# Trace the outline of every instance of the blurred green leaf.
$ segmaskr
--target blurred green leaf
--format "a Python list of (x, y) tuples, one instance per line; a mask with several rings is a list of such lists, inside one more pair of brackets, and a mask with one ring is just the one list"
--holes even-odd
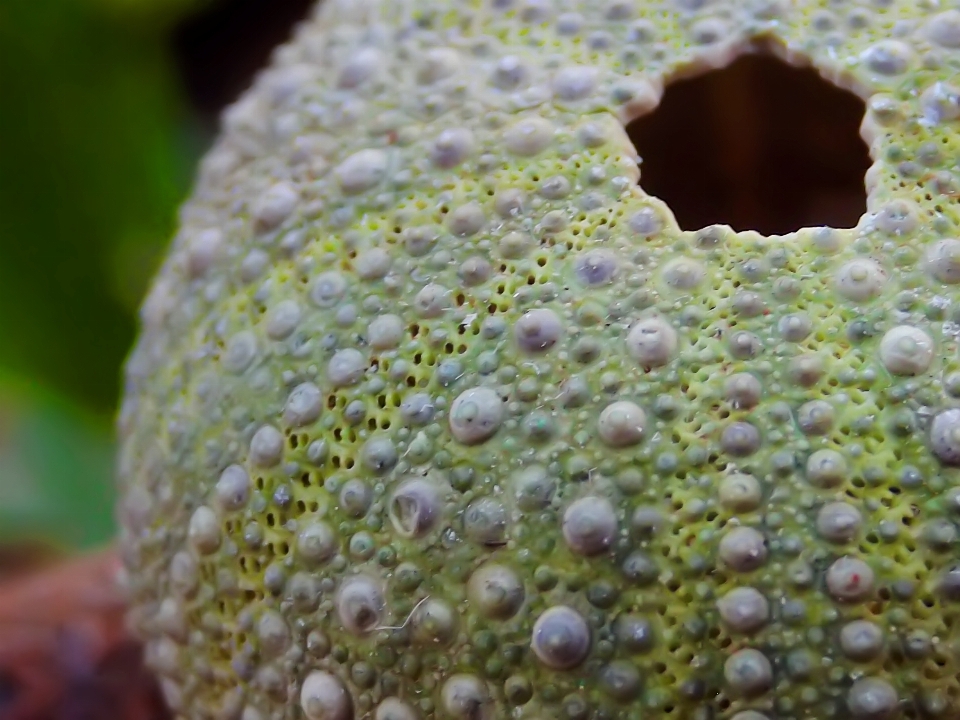
[(147, 21), (168, 26), (190, 11), (205, 4), (209, 0), (74, 0), (79, 4), (88, 6), (98, 12), (115, 17), (127, 22), (135, 21), (142, 22)]
[(0, 344), (0, 366), (39, 381), (100, 412), (111, 412), (116, 403), (120, 363), (134, 339), (136, 307), (174, 227), (175, 209), (186, 190), (195, 158), (195, 143), (189, 142), (190, 122), (175, 81), (164, 35), (172, 18), (192, 3), (185, 0), (129, 0), (129, 4), (160, 7), (164, 22), (146, 22), (105, 6), (123, 4), (125, 0), (3, 0), (0, 4)]
[(26, 538), (39, 539), (69, 548), (87, 548), (107, 542), (114, 534), (113, 441), (109, 424), (32, 385), (0, 376), (0, 544)]
[(137, 308), (174, 228), (176, 208), (186, 191), (199, 148), (195, 124), (182, 99), (167, 46), (167, 35), (177, 18), (202, 0), (0, 0), (0, 542), (40, 539), (75, 549), (107, 542), (114, 534), (113, 439), (111, 418), (120, 385), (120, 366), (134, 339)]

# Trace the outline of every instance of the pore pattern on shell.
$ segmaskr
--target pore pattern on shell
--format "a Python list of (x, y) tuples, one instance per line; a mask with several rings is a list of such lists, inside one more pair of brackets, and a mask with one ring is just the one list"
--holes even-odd
[[(132, 620), (176, 718), (374, 720), (818, 718), (956, 717), (960, 710), (960, 570), (956, 565), (960, 447), (960, 287), (957, 283), (960, 13), (932, 0), (600, 0), (327, 0), (223, 119), (223, 135), (204, 161), (172, 249), (142, 309), (143, 334), (129, 361), (120, 426), (121, 534)], [(863, 130), (873, 155), (867, 212), (853, 230), (811, 228), (780, 238), (716, 227), (683, 233), (664, 204), (643, 191), (625, 123), (656, 105), (666, 79), (727, 64), (760, 38), (788, 60), (808, 63), (868, 101)]]

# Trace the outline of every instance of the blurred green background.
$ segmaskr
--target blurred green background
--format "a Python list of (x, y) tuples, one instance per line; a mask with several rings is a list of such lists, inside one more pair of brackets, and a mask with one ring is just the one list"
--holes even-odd
[(113, 532), (113, 424), (122, 362), (135, 338), (137, 309), (175, 227), (176, 209), (189, 190), (197, 160), (212, 139), (219, 110), (240, 92), (311, 3), (289, 0), (0, 0), (0, 543), (44, 541), (62, 548), (84, 548), (108, 542)]

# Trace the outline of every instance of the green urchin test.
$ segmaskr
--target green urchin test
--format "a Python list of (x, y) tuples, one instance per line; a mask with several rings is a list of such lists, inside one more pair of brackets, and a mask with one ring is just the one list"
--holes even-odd
[[(142, 309), (142, 336), (129, 361), (120, 427), (121, 537), (133, 623), (177, 719), (252, 720), (874, 720), (960, 717), (960, 243), (957, 164), (960, 157), (960, 12), (950, 0), (327, 0), (223, 120), (223, 135), (204, 161), (171, 251)], [(854, 229), (808, 228), (780, 238), (716, 227), (681, 232), (666, 204), (644, 193), (625, 123), (655, 107), (668, 80), (726, 64), (760, 44), (858, 94), (868, 103), (862, 131), (871, 148), (867, 211)]]

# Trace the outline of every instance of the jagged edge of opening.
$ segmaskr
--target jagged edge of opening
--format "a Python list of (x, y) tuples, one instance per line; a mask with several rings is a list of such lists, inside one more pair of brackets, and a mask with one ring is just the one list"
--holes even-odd
[[(790, 48), (780, 37), (769, 32), (718, 45), (701, 53), (693, 60), (678, 66), (671, 74), (644, 78), (650, 90), (649, 94), (635, 102), (624, 104), (616, 114), (635, 158), (639, 159), (639, 154), (627, 131), (629, 125), (636, 120), (657, 110), (667, 87), (676, 82), (699, 77), (711, 72), (723, 70), (740, 58), (749, 55), (768, 55), (793, 68), (815, 70), (824, 81), (859, 98), (865, 104), (865, 113), (859, 127), (859, 135), (866, 145), (871, 164), (864, 175), (865, 210), (852, 228), (831, 228), (843, 232), (857, 233), (878, 210), (877, 184), (870, 182), (880, 168), (880, 160), (875, 141), (880, 134), (880, 129), (872, 124), (867, 109), (876, 90), (861, 81), (850, 71), (837, 64), (824, 66), (817, 63), (807, 54)], [(804, 227), (781, 235), (765, 235), (754, 230), (736, 230), (724, 223), (718, 223), (696, 230), (682, 230), (667, 202), (647, 193), (638, 182), (632, 187), (646, 200), (655, 200), (666, 212), (673, 230), (682, 234), (696, 234), (712, 227), (718, 227), (741, 236), (790, 238), (819, 226)]]

